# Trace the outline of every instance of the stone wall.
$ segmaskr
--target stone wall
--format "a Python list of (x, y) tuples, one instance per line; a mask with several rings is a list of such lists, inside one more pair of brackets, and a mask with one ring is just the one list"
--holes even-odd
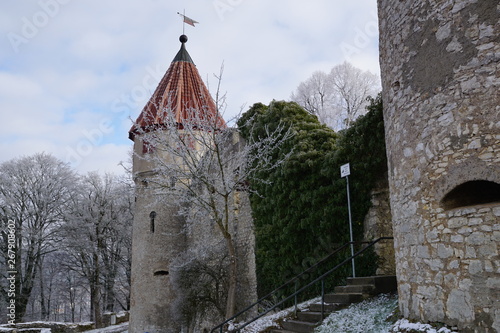
[[(257, 300), (257, 283), (255, 257), (255, 240), (254, 227), (249, 196), (247, 191), (233, 192), (229, 199), (229, 229), (235, 249), (235, 254), (237, 265), (236, 309), (235, 314), (246, 308)], [(220, 229), (213, 223), (197, 224), (195, 228), (191, 230), (188, 240), (189, 247), (193, 250), (203, 253), (208, 253), (207, 248), (215, 249), (220, 253), (227, 253), (228, 247)], [(205, 328), (208, 332), (209, 330), (226, 319), (223, 317), (218, 317), (212, 316), (199, 321), (194, 327), (193, 333), (202, 332)], [(230, 150), (236, 152), (243, 148), (244, 142), (238, 131), (233, 130), (227, 143)], [(242, 316), (238, 317), (239, 321), (247, 319), (256, 314), (253, 312), (248, 312), (245, 317)]]
[(500, 265), (498, 244), (500, 239), (500, 129), (500, 3), (495, 0), (478, 0), (398, 1), (378, 0), (380, 33), (380, 57), (383, 86), (384, 114), (389, 171), (391, 205), (393, 217), (400, 310), (405, 317), (422, 321), (436, 321), (458, 326), (461, 332), (500, 332)]
[[(171, 282), (171, 263), (184, 251), (186, 246), (185, 235), (183, 231), (183, 222), (177, 215), (177, 210), (170, 206), (164, 201), (158, 200), (148, 183), (142, 180), (143, 174), (138, 174), (136, 181), (136, 198), (133, 227), (131, 285), (131, 303), (129, 332), (134, 333), (161, 333), (167, 331), (180, 331), (180, 324), (173, 302), (178, 295)], [(153, 222), (150, 215), (153, 210), (156, 214)], [(154, 223), (154, 230), (151, 228)]]
[[(389, 190), (386, 176), (385, 174), (385, 179), (377, 184), (371, 195), (372, 196), (371, 201), (372, 205), (365, 218), (364, 225), (364, 240), (374, 240), (383, 237), (392, 237), (393, 235), (391, 210), (390, 205)], [(379, 258), (378, 262), (377, 275), (395, 275), (395, 259), (394, 244), (393, 240), (383, 240), (374, 245), (375, 252)]]
[(87, 331), (91, 330), (95, 328), (94, 322), (78, 323), (50, 322), (27, 322), (25, 323), (19, 323), (12, 325), (0, 325), (0, 332), (4, 332), (19, 333), (23, 332), (36, 333), (78, 333)]

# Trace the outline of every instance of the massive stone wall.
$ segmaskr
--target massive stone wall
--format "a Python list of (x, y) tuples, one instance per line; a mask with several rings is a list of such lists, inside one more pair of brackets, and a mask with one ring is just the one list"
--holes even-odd
[(458, 326), (461, 332), (500, 332), (500, 262), (499, 257), (500, 227), (500, 40), (500, 3), (496, 0), (437, 0), (399, 1), (379, 0), (380, 56), (382, 78), (391, 203), (395, 241), (397, 275), (399, 284), (400, 310), (405, 317), (422, 321), (437, 321)]

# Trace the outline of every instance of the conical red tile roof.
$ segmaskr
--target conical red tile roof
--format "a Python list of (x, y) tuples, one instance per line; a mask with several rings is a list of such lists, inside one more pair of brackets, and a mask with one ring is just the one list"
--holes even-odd
[[(180, 49), (155, 91), (132, 127), (129, 132), (129, 138), (134, 141), (134, 136), (138, 133), (160, 127), (165, 125), (167, 112), (171, 112), (178, 126), (182, 128), (186, 121), (190, 121), (192, 125), (198, 125), (191, 122), (198, 120), (200, 121), (213, 120), (217, 123), (217, 128), (225, 128), (226, 125), (222, 117), (218, 112), (215, 103), (200, 76), (195, 65), (185, 47), (187, 37), (183, 35), (179, 38), (182, 44)], [(198, 127), (203, 128), (200, 123)]]

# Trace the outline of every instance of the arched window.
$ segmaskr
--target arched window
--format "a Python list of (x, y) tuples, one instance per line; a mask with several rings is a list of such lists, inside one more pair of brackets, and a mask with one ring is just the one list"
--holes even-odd
[(444, 197), (441, 202), (442, 207), (446, 210), (463, 207), (485, 204), (492, 203), (500, 203), (500, 184), (494, 182), (483, 180), (477, 180), (475, 181), (468, 181), (456, 187), (447, 194)]

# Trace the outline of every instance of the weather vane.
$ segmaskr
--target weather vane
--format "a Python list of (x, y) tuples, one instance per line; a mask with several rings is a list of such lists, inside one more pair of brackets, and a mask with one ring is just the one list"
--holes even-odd
[(176, 13), (179, 14), (183, 19), (183, 35), (185, 30), (185, 25), (186, 23), (194, 27), (198, 22), (190, 18), (185, 15), (185, 9), (183, 13), (184, 14), (182, 14), (178, 12)]

